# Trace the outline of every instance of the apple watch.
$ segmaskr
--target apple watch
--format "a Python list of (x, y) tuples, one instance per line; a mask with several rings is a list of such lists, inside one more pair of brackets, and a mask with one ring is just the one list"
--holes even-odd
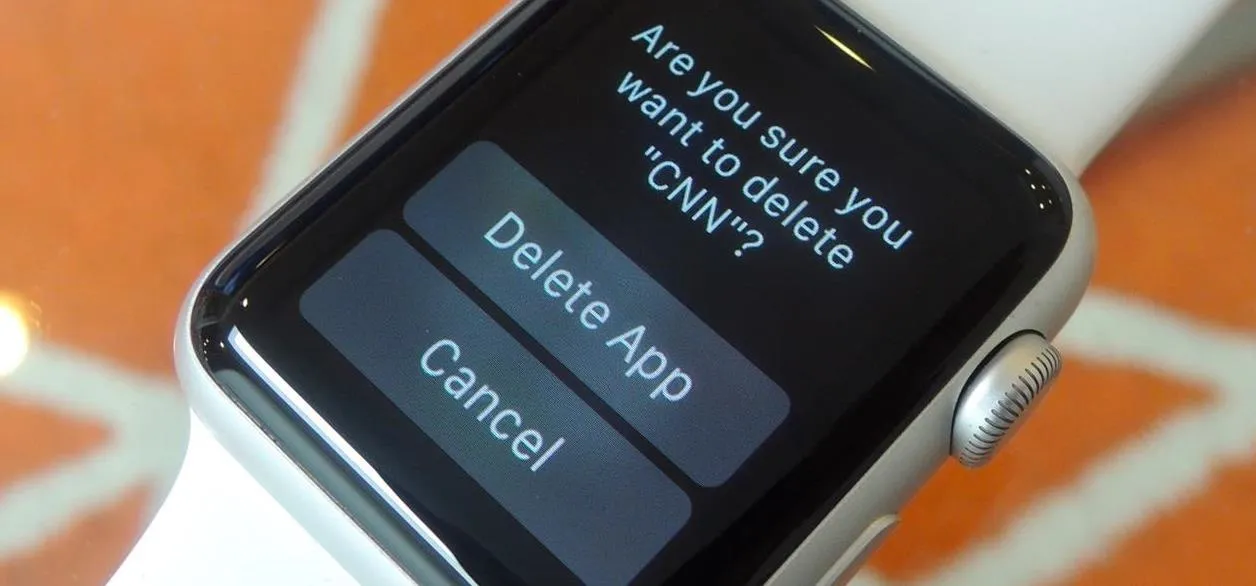
[[(968, 58), (995, 42), (1012, 42), (1024, 15), (970, 0), (965, 11), (930, 5), (907, 17), (902, 3), (842, 4), (827, 0), (533, 0), (515, 3), (211, 264), (190, 294), (175, 336), (177, 371), (199, 421), (353, 578), (365, 584), (807, 584), (844, 582), (897, 523), (897, 511), (948, 456), (974, 467), (989, 461), (1040, 401), (1063, 363), (1050, 342), (1078, 304), (1089, 278), (1095, 243), (1088, 205), (1075, 175), (1217, 8), (1164, 8), (1164, 46), (1131, 68), (1124, 92), (1078, 113), (1048, 115), (1034, 104), (1067, 105), (1068, 85), (1044, 95), (1032, 53), (996, 57), (1023, 79), (988, 75)], [(978, 4), (1002, 21), (985, 37), (965, 37)], [(1061, 30), (1058, 49), (1036, 47), (1038, 59), (1093, 54), (1095, 47), (1072, 48)]]

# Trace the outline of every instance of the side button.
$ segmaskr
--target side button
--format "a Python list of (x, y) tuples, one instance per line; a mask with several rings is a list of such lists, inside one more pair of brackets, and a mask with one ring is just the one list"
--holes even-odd
[(825, 575), (818, 586), (842, 586), (851, 580), (873, 552), (877, 549), (892, 532), (899, 522), (899, 517), (895, 515), (886, 515), (875, 520), (856, 540)]

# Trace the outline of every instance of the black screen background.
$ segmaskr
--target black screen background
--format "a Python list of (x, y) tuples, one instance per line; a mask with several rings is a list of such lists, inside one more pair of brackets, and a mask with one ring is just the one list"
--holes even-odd
[[(400, 221), (400, 205), (465, 145), (484, 138), (499, 144), (787, 391), (794, 405), (786, 422), (728, 484), (713, 490), (700, 489), (603, 407), (603, 415), (692, 496), (695, 511), (689, 524), (637, 582), (746, 581), (767, 572), (934, 391), (1055, 258), (1067, 232), (1067, 210), (1053, 198), (1059, 179), (1040, 174), (1045, 165), (1011, 136), (921, 78), (851, 22), (810, 2), (652, 1), (588, 2), (557, 10), (539, 34), (497, 58), (474, 85), (435, 117), (413, 122), (364, 166), (329, 187), (330, 212), (306, 224), (243, 281), (233, 281), (230, 298), (251, 300), (247, 311), (228, 301), (211, 337), (236, 324), (271, 363), (356, 447), (422, 517), (433, 524), (481, 583), (572, 583), (574, 578), (298, 317), (295, 300), (324, 270), (374, 227), (391, 227), (406, 237), (597, 409), (597, 400)], [(858, 251), (853, 268), (837, 273), (743, 204), (744, 217), (760, 219), (769, 244), (746, 259), (732, 257), (735, 241), (713, 241), (645, 188), (645, 145), (656, 144), (731, 205), (741, 205), (734, 184), (722, 184), (697, 164), (698, 150), (683, 151), (613, 91), (628, 68), (658, 87), (683, 110), (708, 122), (707, 138), (722, 134), (743, 155), (748, 171), (780, 174), (785, 192), (825, 204), (754, 143), (757, 134), (740, 135), (708, 106), (683, 100), (679, 83), (628, 38), (656, 22), (698, 60), (697, 71), (711, 69), (764, 111), (765, 123), (781, 124), (843, 172), (835, 200), (856, 183), (918, 232), (909, 248), (893, 255), (874, 236), (834, 219)], [(878, 69), (875, 75), (837, 51), (813, 30), (818, 23), (856, 48)]]

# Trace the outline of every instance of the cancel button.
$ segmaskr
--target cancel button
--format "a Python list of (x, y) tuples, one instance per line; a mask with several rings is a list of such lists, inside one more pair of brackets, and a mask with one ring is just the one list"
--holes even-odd
[(478, 380), (476, 372), (470, 368), (457, 366), (462, 356), (461, 347), (451, 339), (441, 339), (423, 351), (420, 361), (421, 371), (430, 377), (442, 380), (442, 386), (447, 395), (454, 401), (454, 408), (464, 410), (467, 417), (482, 425), (492, 438), (508, 445), (515, 458), (525, 463), (532, 462), (528, 469), (534, 473), (539, 472), (567, 441), (554, 432), (548, 435), (553, 439), (548, 442), (542, 432), (524, 427), (525, 417), (518, 407), (503, 406), (501, 395), (485, 383), (476, 388)]
[(689, 496), (395, 232), (380, 231), (368, 236), (302, 295), (299, 308), (304, 319), (408, 417), (462, 469), (586, 584), (628, 585), (687, 523), (691, 513)]

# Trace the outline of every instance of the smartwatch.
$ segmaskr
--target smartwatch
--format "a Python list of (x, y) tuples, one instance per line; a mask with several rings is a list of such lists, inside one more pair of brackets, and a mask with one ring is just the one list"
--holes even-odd
[[(931, 3), (813, 0), (527, 0), (514, 3), (215, 260), (190, 292), (174, 338), (178, 376), (199, 422), (352, 578), (363, 584), (843, 584), (897, 524), (897, 511), (948, 456), (974, 468), (990, 460), (1042, 399), (1063, 363), (1051, 343), (1081, 299), (1091, 272), (1095, 241), (1090, 210), (1075, 175), (1221, 7), (1192, 1), (1129, 24), (1157, 42), (1155, 51), (1134, 55), (1113, 32), (1110, 47), (1073, 41), (1068, 23), (1083, 13), (979, 1)], [(1072, 89), (1072, 83), (1101, 87), (1098, 77), (1121, 82), (1104, 100)], [(1112, 59), (1103, 69), (1088, 65), (1097, 52)]]

